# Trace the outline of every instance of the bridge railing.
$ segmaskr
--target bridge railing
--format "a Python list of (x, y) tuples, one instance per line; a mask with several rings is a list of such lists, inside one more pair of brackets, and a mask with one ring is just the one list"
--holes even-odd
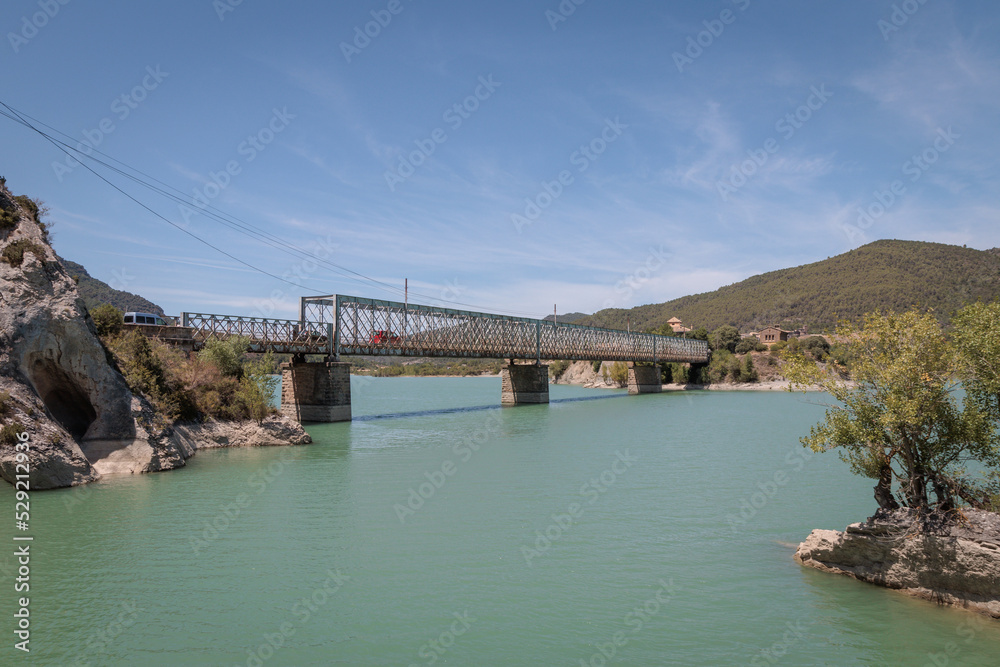
[(341, 354), (364, 355), (434, 356), (458, 357), (666, 362), (670, 361), (702, 363), (708, 360), (708, 345), (702, 341), (568, 324), (559, 324), (549, 321), (435, 307), (340, 295), (323, 298), (325, 307), (334, 312), (316, 318), (337, 323), (335, 347)]
[(307, 354), (326, 353), (334, 357), (333, 324), (268, 318), (263, 318), (184, 312), (181, 317), (182, 326), (193, 328), (192, 338), (200, 346), (213, 339), (222, 340), (236, 336), (246, 337), (250, 344), (250, 351), (257, 352), (269, 351)]

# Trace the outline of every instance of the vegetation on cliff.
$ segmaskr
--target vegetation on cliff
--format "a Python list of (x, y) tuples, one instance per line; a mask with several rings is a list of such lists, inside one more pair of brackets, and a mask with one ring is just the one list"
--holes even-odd
[[(812, 360), (798, 352), (786, 373), (797, 385), (821, 384), (839, 403), (829, 406), (825, 419), (801, 441), (815, 451), (837, 450), (855, 473), (876, 480), (875, 497), (881, 509), (892, 510), (905, 506), (925, 513), (929, 510), (950, 511), (961, 501), (974, 508), (997, 510), (1000, 494), (997, 482), (1000, 460), (1000, 302), (967, 306), (952, 319), (953, 331), (947, 336), (932, 312), (914, 309), (901, 313), (869, 313), (860, 324), (843, 324), (838, 330), (852, 356), (851, 383), (843, 381), (838, 374), (824, 375)], [(986, 474), (973, 475), (973, 470), (985, 469)]]
[(210, 341), (200, 353), (192, 356), (166, 344), (150, 338), (135, 330), (123, 331), (121, 324), (122, 313), (113, 307), (105, 304), (90, 313), (100, 337), (133, 392), (146, 396), (162, 415), (172, 420), (199, 421), (209, 418), (224, 420), (254, 419), (259, 425), (269, 415), (275, 412), (271, 402), (277, 384), (272, 354), (252, 357), (247, 354), (249, 340), (235, 337), (225, 341)]

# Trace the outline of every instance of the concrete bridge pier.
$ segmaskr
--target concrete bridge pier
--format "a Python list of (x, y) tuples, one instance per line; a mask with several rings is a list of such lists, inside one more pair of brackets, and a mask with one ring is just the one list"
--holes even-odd
[(524, 404), (549, 404), (549, 381), (548, 366), (539, 364), (523, 365), (516, 365), (511, 363), (501, 371), (502, 385), (501, 403), (506, 406)]
[(653, 393), (661, 393), (662, 387), (660, 369), (658, 364), (654, 364), (650, 366), (644, 366), (637, 365), (633, 362), (628, 362), (628, 378), (627, 382), (628, 392), (631, 395)]
[(282, 380), (281, 413), (300, 422), (331, 422), (348, 421), (352, 420), (350, 378), (350, 364), (345, 362), (329, 362), (307, 363), (294, 360), (290, 363), (281, 364)]

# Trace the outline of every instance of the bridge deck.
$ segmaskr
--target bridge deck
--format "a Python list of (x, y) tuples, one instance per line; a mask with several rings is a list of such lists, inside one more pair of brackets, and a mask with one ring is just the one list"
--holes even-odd
[(299, 320), (288, 320), (193, 313), (182, 314), (182, 324), (193, 329), (193, 339), (201, 346), (208, 340), (240, 336), (250, 338), (251, 350), (301, 354), (323, 354), (336, 358), (342, 355), (478, 358), (508, 358), (546, 360), (585, 360), (707, 363), (709, 354), (707, 343), (701, 341), (538, 320), (339, 295), (325, 297), (303, 297)]

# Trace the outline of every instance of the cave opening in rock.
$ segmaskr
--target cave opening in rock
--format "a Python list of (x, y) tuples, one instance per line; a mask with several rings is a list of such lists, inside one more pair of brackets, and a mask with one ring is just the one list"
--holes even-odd
[(78, 441), (82, 439), (98, 415), (87, 393), (80, 386), (76, 379), (61, 368), (52, 359), (36, 359), (30, 366), (31, 381), (51, 416), (57, 421)]

